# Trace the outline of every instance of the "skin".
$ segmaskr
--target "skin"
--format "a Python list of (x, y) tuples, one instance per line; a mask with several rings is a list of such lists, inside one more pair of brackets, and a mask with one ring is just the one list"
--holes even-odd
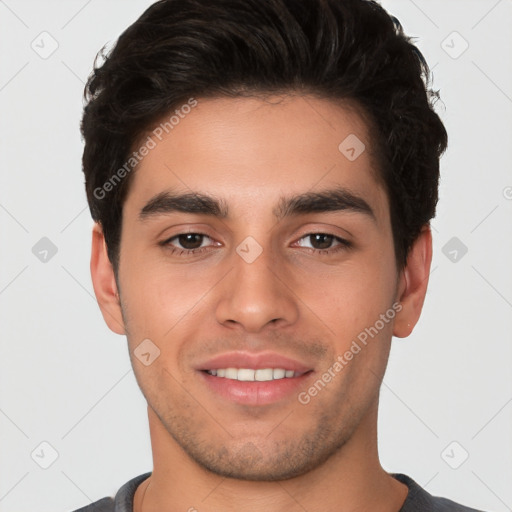
[[(135, 376), (147, 401), (154, 465), (153, 475), (138, 487), (135, 497), (135, 511), (245, 511), (398, 511), (406, 498), (407, 487), (390, 476), (380, 465), (377, 446), (377, 418), (379, 390), (389, 355), (391, 336), (408, 337), (419, 318), (427, 287), (432, 254), (431, 232), (426, 225), (411, 249), (405, 269), (397, 270), (387, 196), (376, 176), (367, 126), (355, 110), (321, 98), (288, 95), (274, 98), (198, 99), (198, 104), (138, 165), (124, 207), (117, 283), (107, 252), (100, 224), (93, 228), (91, 268), (95, 292), (106, 323), (114, 332), (127, 335)], [(296, 393), (269, 405), (241, 405), (218, 396), (206, 387), (195, 368), (202, 358), (230, 350), (260, 351), (269, 350), (307, 363), (313, 370), (300, 390), (307, 390), (351, 345), (356, 337), (396, 303), (400, 303), (401, 311), (306, 405), (299, 403)], [(276, 220), (272, 212), (281, 197), (344, 186), (371, 205), (375, 217), (355, 211), (314, 212)], [(140, 211), (155, 194), (171, 190), (184, 193), (199, 192), (223, 200), (229, 209), (226, 218), (172, 211), (140, 219)], [(356, 134), (367, 148), (355, 161), (349, 161), (337, 148), (349, 134)], [(183, 232), (208, 234), (196, 244), (207, 248), (203, 253), (178, 255), (184, 244), (174, 237)], [(132, 352), (147, 337), (160, 349), (160, 356), (147, 367)], [(259, 257), (249, 264), (234, 250), (249, 235), (263, 248)], [(330, 254), (320, 253), (312, 233), (327, 233), (350, 241), (348, 249), (332, 238)], [(171, 239), (165, 247), (158, 243)]]

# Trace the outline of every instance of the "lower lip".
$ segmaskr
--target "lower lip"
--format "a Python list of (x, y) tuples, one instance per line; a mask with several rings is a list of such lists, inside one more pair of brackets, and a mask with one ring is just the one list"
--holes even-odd
[(306, 373), (298, 377), (286, 378), (269, 381), (241, 381), (213, 376), (203, 371), (199, 371), (206, 384), (214, 393), (229, 400), (229, 401), (245, 405), (265, 405), (274, 403), (299, 393), (301, 388), (304, 389), (306, 379), (310, 377), (313, 372)]

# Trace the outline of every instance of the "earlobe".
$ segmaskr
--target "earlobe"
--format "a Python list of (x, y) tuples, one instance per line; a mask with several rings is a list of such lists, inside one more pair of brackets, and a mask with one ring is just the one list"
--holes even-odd
[(92, 233), (92, 243), (90, 268), (93, 285), (96, 298), (104, 319), (110, 329), (117, 334), (125, 334), (125, 330), (122, 315), (118, 291), (113, 268), (107, 253), (107, 249), (102, 228), (99, 223), (95, 223)]
[(393, 335), (397, 337), (406, 337), (410, 335), (420, 317), (427, 289), (429, 278), (432, 256), (432, 239), (430, 227), (425, 225), (410, 250), (405, 268), (402, 270), (398, 287), (398, 299), (403, 306), (395, 320)]

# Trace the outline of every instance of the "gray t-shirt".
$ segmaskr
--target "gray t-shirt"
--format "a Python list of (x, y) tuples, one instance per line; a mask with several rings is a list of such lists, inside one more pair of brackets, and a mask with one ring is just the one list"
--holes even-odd
[[(445, 498), (435, 497), (431, 495), (417, 484), (413, 479), (405, 474), (392, 474), (390, 475), (402, 483), (406, 484), (409, 489), (407, 497), (402, 507), (398, 512), (484, 512), (461, 505)], [(121, 487), (114, 498), (104, 498), (96, 502), (75, 511), (73, 512), (133, 512), (133, 497), (138, 486), (152, 474), (149, 472), (139, 476), (129, 481)]]

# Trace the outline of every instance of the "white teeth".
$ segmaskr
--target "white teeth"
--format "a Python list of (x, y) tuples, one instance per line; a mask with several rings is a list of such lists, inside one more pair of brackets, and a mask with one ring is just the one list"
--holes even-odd
[(273, 372), (273, 379), (280, 379), (285, 378), (286, 371), (283, 369), (274, 369)]
[(251, 369), (240, 369), (239, 368), (237, 377), (239, 381), (254, 381), (255, 379), (255, 370)]
[(238, 380), (238, 369), (234, 368), (228, 368), (226, 369), (225, 378), (231, 379), (235, 379)]
[(256, 370), (255, 375), (255, 380), (260, 381), (268, 381), (273, 380), (273, 370), (270, 368), (266, 369), (260, 369)]
[(292, 370), (287, 370), (280, 368), (250, 369), (246, 368), (236, 369), (238, 368), (226, 368), (224, 369), (208, 370), (209, 375), (235, 380), (244, 381), (262, 381), (279, 380), (285, 378), (293, 378), (296, 373)]

